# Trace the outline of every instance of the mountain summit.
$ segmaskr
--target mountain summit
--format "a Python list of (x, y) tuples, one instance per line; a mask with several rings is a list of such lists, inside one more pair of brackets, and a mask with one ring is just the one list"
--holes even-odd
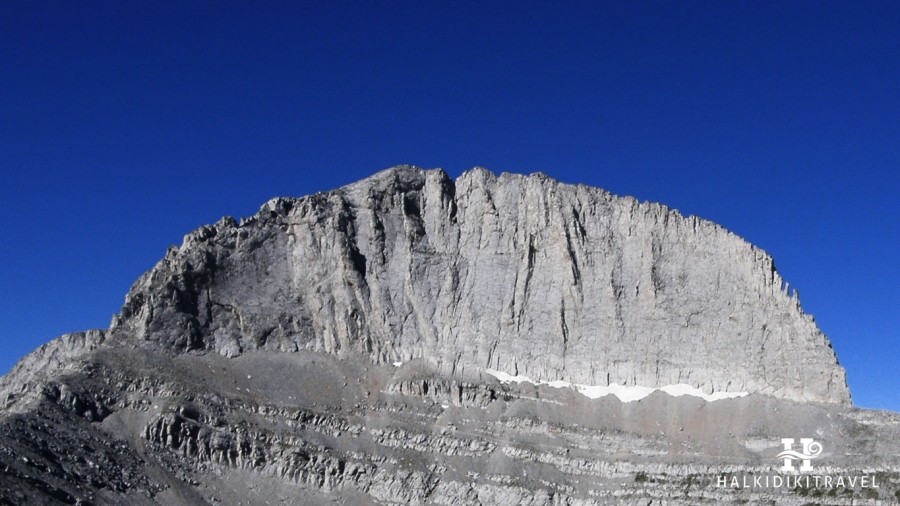
[[(33, 352), (0, 381), (0, 499), (0, 503), (206, 504), (295, 500), (314, 503), (602, 504), (662, 497), (691, 504), (728, 499), (771, 500), (773, 491), (720, 490), (712, 484), (716, 472), (754, 472), (778, 461), (769, 454), (785, 435), (811, 433), (828, 440), (833, 469), (874, 464), (898, 478), (898, 417), (853, 409), (844, 374), (829, 343), (775, 269), (771, 256), (714, 223), (591, 187), (560, 183), (544, 175), (494, 174), (478, 167), (453, 180), (444, 172), (401, 165), (334, 191), (297, 198), (275, 198), (245, 220), (226, 218), (192, 232), (134, 284), (109, 329), (63, 336)], [(871, 445), (875, 437), (881, 446), (865, 459), (853, 446)]]
[(591, 187), (562, 184), (543, 175), (494, 174), (478, 167), (453, 180), (442, 171), (399, 166), (338, 190), (306, 197), (270, 200), (256, 215), (239, 223), (228, 218), (192, 233), (134, 286), (110, 331), (157, 342), (175, 351), (211, 351), (230, 356), (261, 350), (293, 351), (305, 350), (362, 355), (379, 364), (422, 358), (454, 371), (487, 369), (548, 381), (562, 380), (580, 384), (658, 387), (683, 383), (707, 392), (751, 392), (794, 400), (845, 403), (850, 399), (844, 375), (827, 340), (782, 281), (769, 255), (711, 222), (683, 215), (662, 205), (639, 202)]

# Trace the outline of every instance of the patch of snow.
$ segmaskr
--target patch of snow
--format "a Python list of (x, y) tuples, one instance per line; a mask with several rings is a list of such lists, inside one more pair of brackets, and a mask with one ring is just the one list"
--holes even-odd
[(506, 383), (513, 382), (517, 383), (526, 382), (534, 384), (536, 383), (533, 380), (525, 376), (513, 376), (503, 372), (487, 369), (486, 372), (491, 375), (495, 377), (500, 381)]
[(520, 383), (524, 382), (536, 385), (544, 385), (556, 388), (572, 388), (588, 398), (594, 399), (609, 395), (614, 395), (621, 401), (626, 403), (643, 399), (658, 390), (674, 397), (686, 395), (701, 398), (707, 401), (712, 401), (747, 396), (749, 392), (714, 392), (708, 395), (699, 389), (686, 384), (666, 385), (658, 388), (642, 386), (626, 386), (613, 383), (607, 386), (576, 384), (562, 380), (548, 381), (535, 381), (523, 375), (514, 376), (500, 371), (486, 369), (485, 372), (493, 376), (503, 383)]
[(630, 402), (639, 400), (649, 396), (652, 392), (656, 390), (655, 388), (639, 386), (626, 386), (613, 383), (607, 386), (593, 385), (586, 385), (576, 384), (572, 386), (583, 395), (589, 398), (594, 399), (608, 395), (613, 395), (623, 402)]
[(698, 389), (686, 384), (678, 384), (674, 385), (667, 385), (660, 388), (663, 392), (676, 397), (684, 395), (699, 397), (708, 401), (712, 401), (731, 398), (742, 397), (750, 394), (747, 392), (725, 392), (723, 391), (707, 394)]

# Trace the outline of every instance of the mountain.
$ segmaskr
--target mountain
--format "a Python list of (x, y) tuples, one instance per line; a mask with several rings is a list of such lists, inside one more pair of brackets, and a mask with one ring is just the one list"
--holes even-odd
[(881, 488), (852, 488), (817, 499), (842, 504), (861, 499), (900, 497), (900, 416), (856, 409), (831, 345), (778, 274), (769, 255), (714, 223), (582, 185), (564, 185), (544, 175), (494, 174), (478, 167), (453, 180), (442, 171), (402, 166), (330, 192), (268, 201), (256, 215), (238, 221), (228, 217), (192, 232), (135, 283), (109, 329), (63, 336), (30, 354), (0, 381), (0, 497), (8, 503), (213, 504), (299, 503), (640, 504), (663, 500), (676, 504), (771, 500), (800, 504), (819, 490), (751, 490), (717, 486), (720, 476), (755, 475), (783, 465), (776, 457), (784, 437), (813, 437), (824, 442), (832, 470), (867, 473)]
[(716, 225), (655, 204), (643, 204), (593, 188), (561, 184), (544, 176), (495, 175), (478, 168), (453, 181), (443, 172), (404, 167), (389, 170), (339, 190), (298, 199), (273, 199), (255, 216), (238, 223), (228, 219), (194, 232), (134, 286), (110, 331), (157, 342), (174, 351), (209, 350), (229, 356), (260, 350), (287, 351), (305, 350), (360, 355), (380, 364), (423, 358), (452, 371), (491, 369), (546, 380), (565, 380), (583, 384), (660, 386), (685, 383), (707, 391), (756, 392), (794, 400), (847, 403), (850, 399), (844, 375), (827, 340), (788, 291), (770, 256)]

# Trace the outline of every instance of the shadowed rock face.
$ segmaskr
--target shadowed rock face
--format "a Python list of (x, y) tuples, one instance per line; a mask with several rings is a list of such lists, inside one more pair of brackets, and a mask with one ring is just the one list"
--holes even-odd
[[(110, 329), (65, 335), (34, 351), (0, 381), (0, 504), (60, 504), (193, 505), (204, 504), (560, 504), (849, 504), (900, 500), (900, 415), (852, 408), (844, 377), (828, 342), (784, 286), (768, 255), (712, 223), (587, 187), (561, 184), (543, 176), (500, 175), (476, 168), (453, 181), (443, 172), (399, 167), (335, 191), (294, 199), (274, 199), (241, 223), (229, 218), (195, 231), (136, 282)], [(742, 489), (718, 486), (720, 478), (778, 473), (782, 438), (811, 438), (824, 448), (816, 469), (877, 480), (878, 489), (855, 486), (840, 490)], [(711, 402), (657, 392), (627, 404), (612, 395), (591, 399), (557, 380), (576, 384), (656, 387), (686, 383), (710, 392), (749, 392), (748, 396)], [(533, 383), (498, 382), (496, 371), (531, 377)]]
[(769, 255), (715, 224), (664, 207), (615, 196), (597, 188), (562, 184), (543, 175), (521, 176), (473, 169), (454, 181), (442, 171), (399, 166), (338, 190), (295, 199), (273, 199), (256, 215), (239, 223), (227, 218), (194, 232), (135, 284), (112, 328), (179, 350), (211, 350), (230, 356), (262, 349), (362, 354), (381, 364), (423, 357), (450, 371), (491, 369), (547, 381), (563, 380), (581, 384), (659, 386), (685, 383), (710, 392), (750, 392), (803, 401), (849, 403), (845, 376), (827, 340), (780, 278)]

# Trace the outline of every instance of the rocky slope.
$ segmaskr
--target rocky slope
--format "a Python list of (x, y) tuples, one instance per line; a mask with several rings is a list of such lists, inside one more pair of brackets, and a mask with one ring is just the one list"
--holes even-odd
[[(638, 402), (622, 403), (613, 395), (592, 400), (566, 388), (501, 383), (489, 376), (444, 375), (421, 359), (397, 367), (319, 352), (286, 353), (262, 351), (230, 359), (217, 354), (173, 354), (112, 340), (36, 382), (16, 385), (0, 420), (0, 504), (234, 505), (247, 504), (649, 505), (756, 504), (808, 505), (892, 504), (900, 499), (900, 416), (831, 404), (798, 403), (757, 395), (711, 402), (657, 392)], [(721, 478), (775, 475), (783, 462), (776, 457), (783, 436), (813, 436), (826, 447), (815, 471), (832, 475), (871, 476), (879, 487), (744, 489), (719, 486)]]
[[(136, 282), (109, 330), (66, 335), (26, 356), (0, 383), (0, 504), (716, 504), (720, 503), (839, 504), (900, 500), (900, 416), (852, 408), (843, 373), (827, 341), (780, 280), (768, 255), (712, 223), (587, 187), (561, 184), (544, 176), (500, 175), (476, 168), (453, 181), (442, 172), (399, 167), (329, 193), (267, 202), (258, 214), (238, 222), (229, 218), (195, 231)], [(760, 476), (778, 471), (782, 437), (815, 437), (826, 449), (817, 465), (826, 473), (871, 476), (881, 487), (737, 489), (717, 485), (722, 476)], [(627, 404), (612, 395), (591, 399), (564, 382), (626, 389), (681, 384), (715, 394), (742, 393), (744, 397), (713, 401), (658, 392)], [(533, 382), (501, 382), (502, 374), (529, 376)]]

